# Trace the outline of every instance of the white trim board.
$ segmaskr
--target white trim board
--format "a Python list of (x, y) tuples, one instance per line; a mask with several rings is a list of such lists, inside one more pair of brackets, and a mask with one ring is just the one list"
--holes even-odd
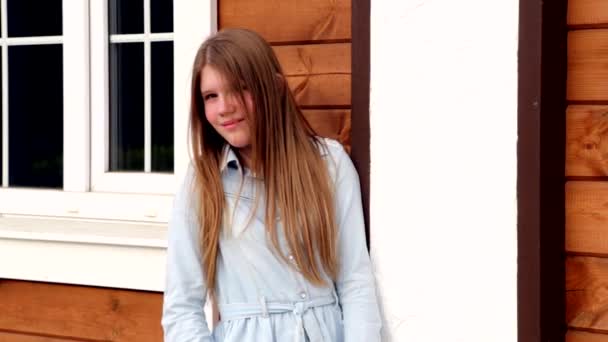
[(14, 217), (0, 217), (0, 224), (0, 266), (0, 278), (63, 283), (96, 286), (155, 291), (164, 291), (166, 252), (166, 226), (147, 224), (118, 223)]

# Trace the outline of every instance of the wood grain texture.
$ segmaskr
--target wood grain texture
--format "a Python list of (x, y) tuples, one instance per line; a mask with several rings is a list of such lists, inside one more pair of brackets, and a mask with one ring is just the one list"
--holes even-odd
[(281, 46), (273, 47), (286, 76), (288, 83), (300, 105), (309, 106), (350, 106), (351, 100), (350, 94), (351, 76), (351, 43), (342, 44), (303, 45)]
[(335, 106), (346, 106), (350, 107), (351, 103), (351, 93), (350, 91), (351, 79), (350, 75), (316, 75), (314, 76), (304, 76), (288, 77), (287, 82), (295, 97), (297, 102), (301, 106), (312, 106), (316, 107)]
[(569, 330), (566, 335), (565, 342), (608, 342), (608, 335), (605, 334), (586, 332), (581, 331)]
[(315, 41), (322, 40), (351, 40), (351, 0), (309, 0), (305, 1), (291, 0), (221, 0), (219, 4), (219, 28), (243, 27), (256, 31), (271, 43)]
[(608, 106), (596, 106), (572, 105), (568, 107), (566, 115), (566, 176), (608, 176)]
[(287, 76), (304, 76), (324, 74), (330, 74), (351, 75), (351, 43), (342, 43), (340, 44), (293, 45), (281, 46), (274, 46), (273, 49), (284, 71)]
[(604, 0), (568, 0), (568, 14), (567, 19), (568, 25), (585, 25), (608, 24), (608, 2)]
[[(84, 341), (80, 339), (68, 339), (56, 337), (52, 337), (31, 335), (24, 334), (12, 332), (6, 332), (0, 331), (0, 342), (67, 342)], [(89, 342), (90, 340), (86, 341)]]
[(571, 327), (600, 330), (608, 332), (608, 259), (604, 258), (586, 257), (571, 257), (566, 258), (566, 322)]
[(4, 280), (0, 280), (0, 302), (2, 306), (0, 318), (0, 330), (16, 331), (44, 335), (107, 341), (162, 341), (162, 332), (160, 324), (162, 301), (162, 294), (158, 293), (112, 289)]
[(567, 88), (567, 99), (570, 101), (604, 101), (608, 100), (608, 29), (594, 29), (592, 30), (582, 30), (570, 31), (568, 34), (568, 60), (567, 67), (568, 71)]
[(581, 253), (608, 254), (608, 182), (599, 182), (569, 181), (566, 185), (565, 205), (566, 207), (566, 226), (565, 247), (567, 252)]
[(350, 138), (351, 124), (351, 110), (304, 110), (303, 113), (311, 126), (315, 131), (317, 135), (334, 139), (342, 143), (345, 147), (349, 148), (351, 144)]

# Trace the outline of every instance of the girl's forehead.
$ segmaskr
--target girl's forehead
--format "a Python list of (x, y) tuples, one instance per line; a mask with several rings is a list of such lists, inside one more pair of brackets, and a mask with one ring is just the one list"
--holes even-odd
[(211, 65), (205, 65), (201, 70), (200, 85), (201, 91), (216, 90), (225, 88), (229, 85), (225, 76), (216, 68)]

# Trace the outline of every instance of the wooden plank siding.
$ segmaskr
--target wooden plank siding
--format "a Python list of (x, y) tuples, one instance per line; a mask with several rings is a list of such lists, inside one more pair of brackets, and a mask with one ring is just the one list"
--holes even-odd
[(285, 46), (275, 46), (274, 49), (287, 77), (288, 82), (300, 106), (304, 108), (329, 108), (333, 107), (350, 108), (351, 102), (351, 60), (350, 42), (340, 44), (295, 45)]
[(570, 105), (566, 114), (567, 127), (566, 134), (566, 176), (571, 177), (601, 177), (608, 176), (608, 106), (578, 105)]
[(575, 28), (583, 26), (586, 27), (592, 26), (593, 27), (600, 27), (608, 25), (608, 2), (601, 0), (569, 0), (568, 5), (568, 15), (567, 20), (568, 24), (571, 28)]
[(0, 331), (27, 334), (21, 337), (25, 341), (30, 338), (36, 341), (32, 335), (92, 341), (162, 341), (162, 330), (160, 324), (160, 316), (162, 305), (162, 294), (150, 292), (113, 289), (5, 280), (0, 280), (0, 302), (2, 307), (0, 317)]
[(587, 257), (577, 256), (575, 257), (569, 257), (566, 262), (566, 299), (567, 305), (566, 318), (569, 323), (570, 327), (582, 329), (592, 329), (597, 332), (601, 332), (608, 333), (608, 258)]
[(568, 66), (567, 99), (570, 101), (603, 101), (608, 104), (608, 29), (591, 29), (587, 30), (574, 30), (569, 32), (568, 37)]
[(0, 342), (59, 342), (90, 341), (92, 340), (73, 339), (71, 338), (53, 337), (40, 335), (20, 333), (16, 332), (0, 331)]
[(346, 147), (350, 146), (351, 114), (351, 110), (303, 110), (304, 115), (313, 129), (318, 135), (331, 138), (342, 142)]
[(320, 41), (351, 41), (351, 0), (309, 0), (305, 1), (293, 0), (219, 0), (219, 28), (238, 27), (249, 28), (259, 33), (272, 44), (289, 44)]
[(582, 181), (574, 181), (566, 183), (566, 251), (571, 254), (582, 255), (608, 256), (608, 182)]
[(570, 0), (568, 6), (568, 65), (567, 98), (569, 104), (566, 115), (566, 156), (565, 175), (568, 180), (565, 187), (566, 227), (566, 319), (569, 329), (566, 336), (566, 342), (608, 342), (608, 2), (601, 0)]
[(605, 334), (593, 333), (583, 331), (569, 330), (566, 336), (566, 342), (608, 342), (608, 335)]

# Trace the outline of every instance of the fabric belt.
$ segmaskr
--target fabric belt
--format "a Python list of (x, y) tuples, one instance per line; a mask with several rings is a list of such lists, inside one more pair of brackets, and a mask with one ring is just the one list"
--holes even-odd
[(306, 334), (314, 342), (327, 340), (323, 334), (315, 318), (309, 312), (309, 308), (319, 307), (333, 304), (338, 305), (335, 292), (333, 296), (327, 296), (319, 297), (306, 301), (301, 301), (289, 303), (279, 302), (268, 302), (265, 297), (260, 297), (260, 304), (245, 303), (220, 304), (219, 309), (221, 320), (229, 321), (262, 316), (266, 318), (270, 315), (291, 312), (295, 315), (296, 325), (294, 335), (295, 337), (294, 342), (304, 342)]

